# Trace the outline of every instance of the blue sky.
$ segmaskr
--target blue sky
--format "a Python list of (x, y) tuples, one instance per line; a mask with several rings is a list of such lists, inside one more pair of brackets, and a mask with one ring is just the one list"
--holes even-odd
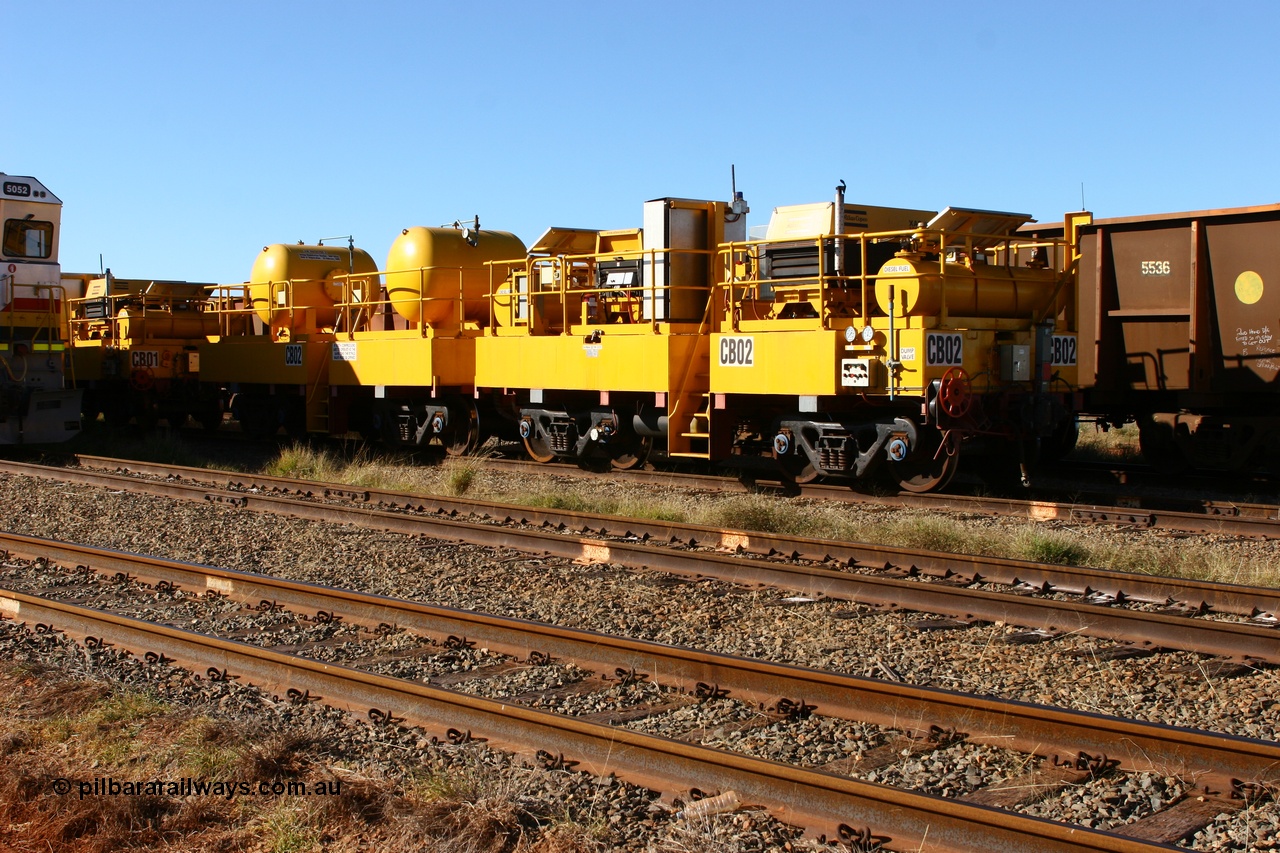
[(7, 72), (25, 80), (10, 87), (0, 145), (0, 171), (37, 177), (64, 201), (63, 269), (96, 272), (100, 253), (118, 276), (243, 281), (262, 245), (350, 233), (381, 264), (400, 229), (480, 216), (483, 227), (514, 231), (529, 244), (548, 226), (638, 227), (642, 201), (663, 196), (727, 198), (731, 163), (752, 209), (750, 224), (764, 224), (774, 205), (827, 200), (841, 178), (857, 203), (935, 209), (950, 205), (1020, 211), (1047, 222), (1084, 203), (1100, 217), (1280, 202), (1280, 4), (1272, 2), (888, 3), (835, 2), (738, 3), (650, 0), (637, 3), (287, 2), (1, 2)]

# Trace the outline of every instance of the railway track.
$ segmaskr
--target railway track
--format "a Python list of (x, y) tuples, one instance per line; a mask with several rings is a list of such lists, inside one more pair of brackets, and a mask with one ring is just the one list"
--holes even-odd
[[(1022, 518), (1117, 525), (1200, 533), (1211, 532), (1265, 538), (1280, 538), (1280, 505), (1223, 499), (1180, 499), (1168, 496), (1130, 492), (1122, 494), (1077, 492), (1075, 500), (1027, 499), (943, 493), (902, 493), (877, 495), (855, 491), (846, 486), (818, 483), (799, 485), (764, 480), (745, 482), (737, 478), (665, 471), (647, 470), (612, 472), (612, 476), (639, 483), (729, 492), (772, 491), (791, 496), (873, 505)], [(568, 464), (542, 464), (524, 460), (495, 458), (486, 462), (504, 471), (587, 478), (600, 476)], [(1124, 485), (1137, 476), (1108, 470), (1118, 485)]]
[[(1058, 481), (1056, 471), (1051, 472), (1051, 487), (1039, 489), (1037, 498), (1013, 498), (982, 494), (914, 493), (873, 494), (830, 483), (791, 484), (766, 478), (752, 479), (668, 470), (641, 469), (609, 472), (609, 477), (638, 484), (730, 493), (773, 492), (787, 496), (923, 510), (1154, 529), (1194, 533), (1214, 533), (1272, 539), (1280, 538), (1280, 501), (1263, 502), (1223, 496), (1184, 498), (1170, 495), (1171, 488), (1188, 489), (1188, 478), (1163, 476), (1146, 466), (1129, 466), (1100, 463), (1073, 463), (1067, 471), (1072, 481)], [(498, 455), (483, 458), (486, 466), (509, 473), (593, 480), (602, 476), (569, 463), (543, 463)], [(86, 466), (117, 466), (121, 461), (80, 453), (73, 458)], [(1211, 478), (1196, 479), (1205, 494), (1213, 493)], [(1260, 482), (1261, 492), (1274, 491), (1274, 482)], [(209, 435), (200, 432), (191, 436), (194, 441), (208, 441)], [(131, 468), (142, 471), (148, 463), (128, 462)], [(222, 442), (240, 433), (228, 433), (219, 437)], [(1091, 491), (1091, 483), (1105, 488)], [(1086, 485), (1073, 481), (1082, 476)], [(1137, 487), (1153, 485), (1154, 491)]]
[[(37, 630), (66, 632), (98, 649), (114, 645), (153, 660), (177, 662), (214, 679), (241, 678), (302, 700), (318, 698), (384, 725), (400, 722), (421, 726), (455, 743), (484, 738), (553, 768), (580, 767), (601, 776), (611, 773), (673, 796), (690, 797), (689, 790), (732, 791), (744, 802), (765, 803), (783, 820), (858, 849), (933, 850), (1159, 850), (1280, 781), (1280, 747), (1270, 743), (865, 679), (624, 639), (583, 631), (459, 611), (237, 572), (15, 536), (4, 536), (7, 563), (18, 557), (89, 569), (116, 580), (116, 590), (144, 584), (167, 595), (211, 593), (272, 614), (285, 607), (309, 621), (329, 625), (340, 619), (375, 628), (393, 624), (460, 650), (480, 643), (510, 656), (522, 667), (541, 667), (562, 660), (606, 673), (588, 680), (588, 690), (624, 683), (649, 683), (667, 690), (659, 701), (625, 711), (572, 718), (306, 659), (306, 647), (291, 655), (9, 590), (0, 592), (0, 614), (37, 624)], [(892, 728), (895, 738), (871, 753), (815, 771), (638, 733), (617, 724), (663, 713), (689, 702), (729, 699), (767, 706), (770, 719), (795, 721), (816, 713)], [(1013, 807), (1050, 788), (1063, 788), (1100, 775), (1147, 771), (1195, 778), (1199, 792), (1114, 834), (1033, 819), (989, 806)], [(1020, 750), (1042, 756), (1042, 772), (952, 801), (836, 776), (963, 742)], [(59, 584), (59, 598), (75, 592)]]
[[(153, 477), (200, 478), (203, 482), (149, 479), (117, 473), (0, 462), (1, 471), (306, 518), (537, 554), (789, 589), (809, 597), (842, 599), (883, 608), (931, 613), (965, 624), (987, 621), (1023, 626), (1043, 639), (1069, 631), (1120, 642), (1137, 651), (1175, 649), (1270, 665), (1280, 664), (1280, 590), (1137, 575), (1082, 568), (719, 529), (325, 485), (312, 482), (126, 462), (121, 467)], [(395, 509), (366, 509), (371, 503)], [(281, 497), (284, 492), (308, 498)]]

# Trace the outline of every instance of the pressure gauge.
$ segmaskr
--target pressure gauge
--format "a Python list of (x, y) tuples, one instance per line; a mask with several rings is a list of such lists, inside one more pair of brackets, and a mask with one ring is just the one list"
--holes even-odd
[(844, 336), (847, 343), (852, 343), (855, 341), (857, 334), (853, 326), (850, 326), (845, 329)]
[(869, 325), (862, 329), (861, 336), (864, 342), (871, 343), (874, 337), (875, 333), (874, 329)]

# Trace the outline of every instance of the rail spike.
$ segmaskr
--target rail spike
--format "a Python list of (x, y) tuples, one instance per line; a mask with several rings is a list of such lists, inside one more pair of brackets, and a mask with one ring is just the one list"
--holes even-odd
[(404, 722), (404, 717), (395, 717), (390, 710), (384, 711), (377, 708), (370, 708), (367, 713), (368, 719), (375, 724), (381, 726), (390, 726), (397, 725)]
[(1233, 778), (1231, 782), (1230, 799), (1239, 799), (1251, 805), (1272, 796), (1274, 792), (1265, 785), (1253, 782), (1247, 782)]
[(876, 836), (869, 827), (855, 829), (847, 824), (841, 823), (837, 830), (839, 841), (848, 846), (853, 853), (875, 853), (882, 850), (892, 839), (887, 836)]
[(701, 702), (710, 700), (727, 698), (731, 692), (727, 689), (721, 688), (717, 685), (710, 685), (703, 682), (698, 682), (695, 687), (694, 696)]
[(627, 670), (620, 667), (615, 670), (615, 676), (619, 679), (621, 687), (628, 687), (640, 683), (646, 683), (650, 677), (648, 673), (638, 672), (634, 669)]
[(1054, 766), (1068, 766), (1078, 770), (1089, 772), (1091, 776), (1097, 777), (1110, 772), (1119, 766), (1119, 760), (1108, 758), (1105, 754), (1091, 755), (1082, 751), (1078, 753), (1074, 760), (1062, 761), (1055, 757)]
[(965, 740), (968, 736), (966, 733), (960, 732), (953, 728), (943, 728), (936, 725), (931, 725), (927, 734), (926, 738), (928, 742), (944, 747)]
[(562, 753), (553, 754), (544, 750), (538, 750), (536, 757), (539, 764), (543, 769), (550, 770), (574, 770), (580, 762), (566, 758)]
[(457, 745), (463, 745), (469, 743), (482, 743), (487, 742), (488, 738), (474, 736), (470, 730), (462, 731), (455, 728), (449, 728), (446, 733), (446, 739), (450, 744)]
[(818, 706), (806, 703), (803, 699), (795, 700), (780, 698), (775, 706), (774, 711), (778, 714), (792, 721), (807, 719)]

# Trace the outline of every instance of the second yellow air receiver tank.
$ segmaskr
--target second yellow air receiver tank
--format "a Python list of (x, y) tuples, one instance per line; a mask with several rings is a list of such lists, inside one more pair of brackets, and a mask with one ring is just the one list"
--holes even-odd
[[(948, 315), (962, 317), (1025, 318), (1046, 309), (1049, 300), (1055, 298), (1058, 276), (1050, 269), (1008, 267), (1003, 265), (967, 264), (926, 260), (911, 254), (900, 254), (882, 266), (877, 276), (875, 290), (877, 304), (886, 314), (890, 313), (889, 301), (892, 294), (894, 317), (941, 315), (944, 304)], [(1065, 298), (1060, 291), (1056, 299)]]
[[(504, 260), (523, 260), (527, 253), (526, 247), (518, 237), (508, 232), (484, 230), (465, 232), (457, 228), (416, 226), (404, 230), (390, 248), (386, 266), (386, 286), (389, 301), (397, 313), (411, 323), (421, 323), (431, 327), (462, 325), (461, 321), (486, 326), (489, 316), (490, 269), (485, 262)], [(506, 270), (494, 270), (493, 281), (500, 285), (507, 276)]]

